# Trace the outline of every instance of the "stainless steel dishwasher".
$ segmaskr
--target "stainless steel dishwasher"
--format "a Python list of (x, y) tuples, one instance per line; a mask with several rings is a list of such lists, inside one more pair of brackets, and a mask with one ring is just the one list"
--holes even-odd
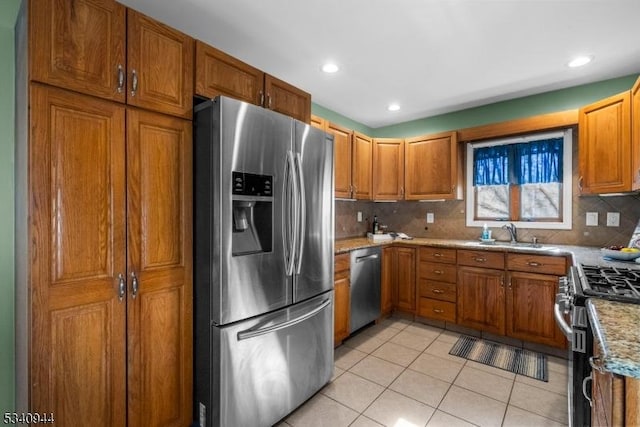
[(380, 315), (381, 292), (380, 283), (381, 261), (381, 249), (377, 247), (354, 250), (351, 252), (350, 265), (350, 280), (351, 284), (350, 293), (350, 333), (354, 332), (369, 323), (377, 319)]

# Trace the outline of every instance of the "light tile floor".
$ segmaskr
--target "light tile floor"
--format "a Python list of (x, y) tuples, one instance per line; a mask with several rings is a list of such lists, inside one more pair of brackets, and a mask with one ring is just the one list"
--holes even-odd
[(279, 427), (351, 426), (356, 427), (381, 426), (395, 427), (434, 426), (567, 426), (566, 392), (567, 368), (566, 360), (549, 356), (549, 382), (546, 383), (450, 355), (449, 350), (458, 338), (459, 334), (399, 318), (390, 318), (357, 334), (335, 350), (335, 372), (332, 381), (302, 406), (280, 423)]

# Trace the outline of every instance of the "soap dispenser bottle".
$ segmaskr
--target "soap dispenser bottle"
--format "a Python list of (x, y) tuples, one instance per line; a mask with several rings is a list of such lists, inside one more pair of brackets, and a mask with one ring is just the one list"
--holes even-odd
[(372, 232), (373, 234), (377, 234), (379, 229), (379, 224), (377, 219), (377, 215), (374, 215), (373, 220), (372, 228)]
[(490, 232), (488, 227), (486, 223), (485, 223), (482, 230), (481, 239), (484, 240), (489, 240), (490, 238)]

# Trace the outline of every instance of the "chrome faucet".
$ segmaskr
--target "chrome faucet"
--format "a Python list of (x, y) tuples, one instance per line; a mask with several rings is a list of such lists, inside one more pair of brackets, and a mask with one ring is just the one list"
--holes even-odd
[(511, 244), (516, 244), (517, 242), (517, 230), (516, 226), (512, 223), (510, 223), (502, 226), (502, 228), (508, 230), (510, 234), (511, 238)]

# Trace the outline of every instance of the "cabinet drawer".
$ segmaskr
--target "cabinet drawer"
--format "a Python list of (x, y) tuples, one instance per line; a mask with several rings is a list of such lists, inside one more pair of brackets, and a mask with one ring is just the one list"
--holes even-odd
[(456, 262), (456, 250), (454, 249), (439, 248), (433, 247), (421, 247), (420, 250), (420, 261), (430, 261), (446, 263), (455, 264)]
[(519, 254), (511, 253), (507, 255), (507, 266), (508, 270), (517, 271), (541, 273), (542, 274), (549, 274), (561, 276), (566, 274), (566, 258), (531, 254)]
[(348, 271), (350, 268), (350, 253), (345, 253), (343, 254), (335, 255), (335, 259), (334, 272), (336, 274), (341, 271)]
[(456, 266), (453, 264), (447, 264), (431, 262), (420, 262), (419, 271), (419, 278), (423, 278), (443, 282), (456, 283)]
[(478, 250), (458, 250), (457, 257), (459, 265), (473, 266), (480, 267), (498, 269), (504, 269), (504, 253)]
[(456, 284), (452, 283), (437, 282), (422, 278), (419, 282), (419, 296), (429, 298), (445, 301), (456, 302)]
[(455, 322), (456, 314), (456, 304), (452, 302), (439, 301), (434, 299), (421, 297), (419, 302), (418, 315), (420, 316), (444, 321)]

